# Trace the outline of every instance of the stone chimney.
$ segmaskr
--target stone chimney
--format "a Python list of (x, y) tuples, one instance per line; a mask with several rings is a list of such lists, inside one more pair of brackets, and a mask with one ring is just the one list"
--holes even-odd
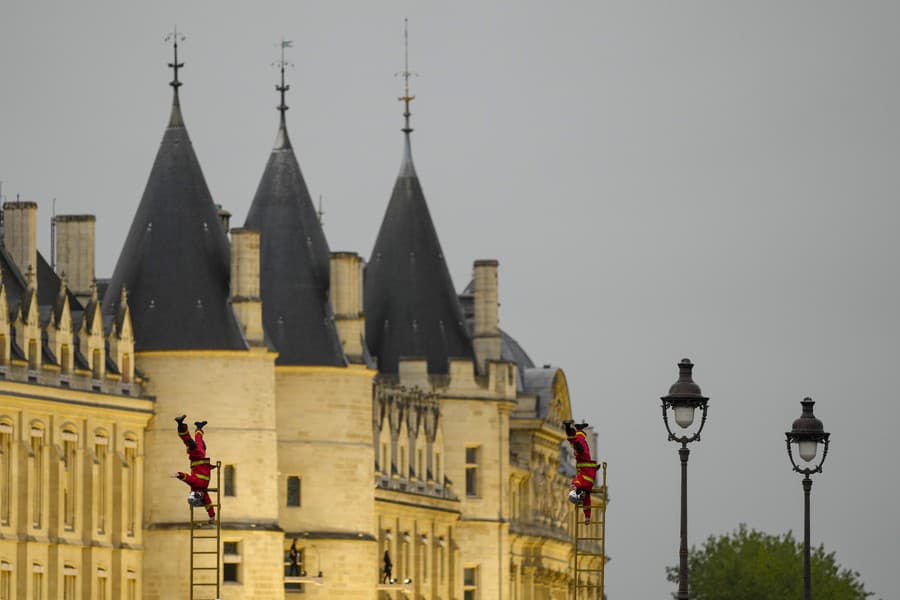
[(223, 208), (220, 204), (215, 204), (218, 216), (221, 224), (226, 234), (230, 233), (230, 219), (232, 215), (230, 212)]
[(245, 336), (252, 346), (264, 345), (264, 338), (262, 320), (262, 303), (260, 295), (260, 233), (255, 230), (239, 228), (231, 230), (231, 274), (232, 304)]
[(363, 262), (357, 253), (349, 252), (332, 252), (330, 263), (330, 295), (337, 331), (345, 354), (352, 363), (363, 363), (363, 339), (365, 328), (365, 321), (362, 304), (363, 292), (362, 280)]
[(91, 296), (91, 285), (95, 276), (95, 227), (96, 217), (92, 215), (56, 215), (56, 270), (59, 275), (65, 274), (69, 287), (84, 306)]
[(30, 266), (37, 272), (36, 220), (37, 216), (37, 206), (36, 202), (17, 201), (3, 203), (4, 219), (4, 243), (14, 262), (24, 277)]
[(479, 373), (487, 373), (486, 364), (488, 360), (499, 360), (501, 355), (501, 341), (499, 331), (498, 274), (498, 260), (476, 260), (473, 268), (474, 290), (474, 313), (473, 344)]

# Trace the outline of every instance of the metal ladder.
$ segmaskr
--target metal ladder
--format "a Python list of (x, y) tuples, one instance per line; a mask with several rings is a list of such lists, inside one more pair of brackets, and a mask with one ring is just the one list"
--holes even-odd
[[(607, 498), (607, 463), (603, 462), (599, 465), (602, 471), (602, 484), (592, 492), (592, 524), (585, 526), (583, 522), (584, 505), (576, 505), (573, 510), (575, 539), (574, 552), (574, 571), (573, 600), (604, 599), (605, 570), (605, 532)], [(600, 558), (599, 567), (583, 567), (581, 563)], [(597, 583), (590, 583), (588, 579), (593, 572), (599, 575)], [(599, 545), (599, 551), (593, 551), (595, 545)], [(582, 581), (583, 575), (587, 577)]]
[[(207, 492), (215, 495), (213, 506), (216, 513), (214, 530), (206, 526), (209, 518), (204, 507), (190, 506), (190, 600), (205, 600), (220, 599), (221, 564), (222, 553), (221, 535), (221, 507), (219, 491), (221, 487), (221, 461), (216, 461), (216, 486), (208, 488)], [(202, 593), (211, 587), (215, 587), (215, 595), (211, 597)], [(194, 513), (197, 508), (201, 509), (202, 519), (196, 519)], [(215, 580), (211, 581), (209, 577), (214, 572)], [(215, 561), (215, 565), (211, 567), (212, 557)], [(214, 549), (210, 548), (214, 542)]]

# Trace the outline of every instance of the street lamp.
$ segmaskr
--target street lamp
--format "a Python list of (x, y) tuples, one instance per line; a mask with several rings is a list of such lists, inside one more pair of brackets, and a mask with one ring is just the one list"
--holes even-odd
[[(793, 422), (792, 430), (786, 433), (786, 439), (787, 451), (794, 471), (803, 474), (804, 478), (802, 482), (804, 493), (804, 600), (811, 600), (810, 549), (810, 493), (812, 485), (811, 474), (821, 472), (824, 461), (827, 455), (830, 434), (824, 431), (822, 421), (815, 417), (813, 411), (814, 401), (807, 396), (801, 403), (802, 407), (802, 415)], [(792, 450), (792, 444), (796, 444), (801, 459), (807, 463), (811, 463), (816, 457), (818, 444), (823, 444), (823, 450), (821, 458), (815, 467), (806, 467), (802, 468), (795, 462)]]
[[(678, 363), (679, 379), (669, 388), (669, 394), (661, 398), (663, 419), (668, 433), (668, 440), (682, 443), (679, 452), (681, 464), (681, 503), (679, 587), (675, 598), (679, 600), (688, 600), (688, 560), (687, 537), (687, 465), (689, 454), (688, 443), (700, 440), (700, 434), (706, 421), (708, 398), (703, 396), (700, 388), (692, 379), (693, 364), (686, 357)], [(697, 407), (701, 409), (702, 415), (699, 427), (693, 435), (676, 435), (669, 426), (668, 408), (671, 408), (677, 425), (682, 429), (686, 429), (693, 424)]]

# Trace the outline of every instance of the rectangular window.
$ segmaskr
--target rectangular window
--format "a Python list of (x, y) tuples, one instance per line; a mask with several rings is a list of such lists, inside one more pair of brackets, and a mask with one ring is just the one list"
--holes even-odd
[(478, 567), (466, 567), (464, 570), (464, 597), (463, 595), (464, 600), (478, 600), (478, 595), (477, 591), (478, 583)]
[(69, 365), (70, 361), (69, 356), (70, 355), (69, 346), (66, 344), (62, 344), (60, 352), (60, 370), (61, 374), (66, 375), (70, 373), (70, 369)]
[(225, 497), (232, 497), (236, 496), (235, 473), (235, 465), (225, 465), (223, 474), (224, 476), (223, 492)]
[(101, 350), (97, 349), (93, 350), (92, 363), (92, 370), (94, 379), (100, 379), (102, 375), (102, 357)]
[(32, 462), (32, 517), (33, 527), (40, 528), (42, 524), (44, 461), (43, 438), (43, 431), (39, 430), (33, 429), (31, 435), (31, 450), (33, 455)]
[(465, 466), (465, 475), (466, 495), (469, 497), (479, 497), (479, 492), (478, 479), (479, 459), (480, 449), (477, 447), (466, 447), (465, 452), (466, 463)]
[(434, 462), (434, 473), (433, 473), (435, 481), (440, 485), (443, 485), (443, 481), (441, 467), (441, 453), (436, 451)]
[(32, 371), (38, 369), (38, 347), (37, 340), (29, 340), (28, 345), (28, 369)]
[(389, 474), (390, 472), (388, 461), (388, 452), (386, 443), (382, 443), (381, 458), (380, 468), (382, 473), (386, 473)]
[(423, 449), (417, 449), (417, 469), (416, 474), (419, 480), (425, 480), (426, 478), (425, 470), (424, 465), (424, 453)]
[(223, 544), (223, 583), (240, 583), (240, 565), (241, 561), (240, 550), (240, 545), (239, 541), (225, 541)]
[(106, 589), (107, 591), (107, 579), (105, 575), (97, 577), (97, 595), (95, 600), (106, 600), (107, 598)]
[(13, 480), (12, 473), (12, 436), (13, 430), (11, 425), (5, 424), (0, 424), (0, 525), (9, 525), (10, 521), (10, 516)]
[(404, 478), (408, 477), (407, 454), (407, 449), (404, 447), (400, 447), (400, 477)]
[(289, 476), (287, 479), (287, 506), (292, 507), (297, 507), (301, 506), (301, 481), (299, 476)]
[(63, 523), (65, 528), (69, 530), (73, 530), (75, 526), (77, 491), (77, 435), (70, 432), (63, 432), (63, 451), (65, 472), (64, 481), (64, 500)]

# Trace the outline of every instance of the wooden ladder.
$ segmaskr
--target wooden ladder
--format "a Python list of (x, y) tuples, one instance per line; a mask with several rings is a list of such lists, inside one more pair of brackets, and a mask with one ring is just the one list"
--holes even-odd
[[(206, 489), (211, 496), (215, 494), (213, 504), (216, 513), (214, 530), (208, 526), (208, 516), (205, 508), (199, 507), (190, 506), (190, 600), (208, 600), (220, 598), (221, 566), (222, 559), (221, 528), (221, 505), (220, 501), (221, 475), (221, 461), (216, 461), (216, 486)], [(194, 512), (198, 507), (201, 511), (202, 518), (197, 519)], [(208, 593), (214, 586), (216, 595), (210, 597)], [(214, 582), (209, 576), (214, 574)]]
[[(591, 493), (592, 505), (591, 525), (584, 526), (583, 520), (584, 505), (576, 505), (573, 512), (575, 537), (574, 556), (574, 571), (573, 600), (604, 600), (605, 568), (606, 559), (605, 550), (605, 530), (607, 499), (607, 463), (603, 462), (599, 465), (602, 472), (602, 484)], [(597, 574), (596, 583), (591, 583), (591, 574)], [(595, 560), (599, 558), (599, 563)], [(593, 564), (598, 566), (588, 566)]]

